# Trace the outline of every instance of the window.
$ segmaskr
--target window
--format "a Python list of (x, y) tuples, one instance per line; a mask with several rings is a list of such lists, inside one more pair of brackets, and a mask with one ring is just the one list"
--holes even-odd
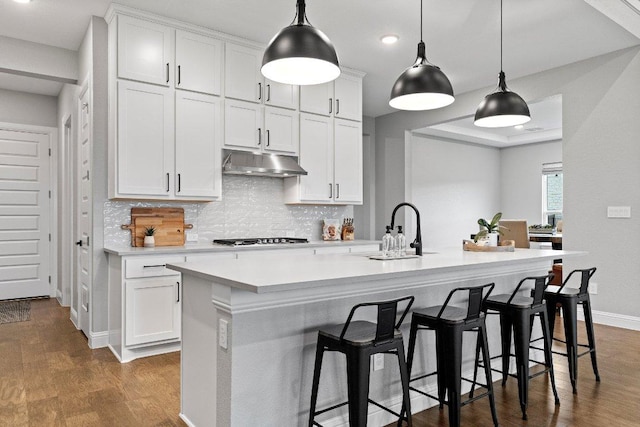
[(562, 219), (563, 201), (563, 178), (562, 163), (546, 163), (542, 165), (542, 177), (543, 213), (542, 211), (543, 222), (551, 225), (556, 226), (557, 222)]

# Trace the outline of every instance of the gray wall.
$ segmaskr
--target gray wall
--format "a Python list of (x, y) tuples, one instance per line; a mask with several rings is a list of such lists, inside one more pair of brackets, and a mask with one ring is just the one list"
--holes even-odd
[[(606, 206), (630, 205), (633, 213), (640, 209), (640, 192), (635, 188), (640, 179), (640, 146), (638, 139), (640, 127), (640, 47), (634, 47), (511, 81), (509, 86), (530, 102), (560, 93), (563, 97), (563, 134), (562, 153), (564, 172), (564, 248), (588, 251), (588, 256), (565, 260), (565, 268), (597, 266), (598, 270), (593, 280), (598, 283), (598, 294), (593, 296), (593, 310), (622, 315), (640, 317), (640, 287), (637, 279), (640, 275), (640, 263), (622, 261), (640, 259), (640, 246), (634, 243), (640, 231), (640, 218), (637, 214), (630, 219), (606, 219)], [(376, 118), (376, 152), (388, 152), (390, 147), (404, 144), (404, 130), (418, 128), (473, 114), (480, 100), (494, 88), (488, 87), (480, 90), (458, 95), (454, 104), (443, 109), (424, 112), (398, 112)], [(395, 156), (382, 156), (376, 164), (377, 199), (376, 212), (377, 217), (392, 208), (391, 201), (402, 188), (387, 185), (388, 174), (393, 171), (392, 181), (397, 181), (397, 170), (405, 168), (402, 159)], [(423, 219), (423, 223), (433, 220), (428, 216)]]
[(0, 89), (0, 122), (42, 126), (57, 127), (57, 97), (33, 94)]

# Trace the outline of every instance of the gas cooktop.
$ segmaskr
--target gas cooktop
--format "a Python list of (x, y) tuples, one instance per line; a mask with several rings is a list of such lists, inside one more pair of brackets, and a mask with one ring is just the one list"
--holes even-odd
[(305, 238), (278, 237), (274, 238), (249, 238), (227, 239), (217, 239), (213, 240), (213, 244), (221, 244), (231, 246), (256, 245), (269, 244), (287, 244), (308, 243), (308, 240)]

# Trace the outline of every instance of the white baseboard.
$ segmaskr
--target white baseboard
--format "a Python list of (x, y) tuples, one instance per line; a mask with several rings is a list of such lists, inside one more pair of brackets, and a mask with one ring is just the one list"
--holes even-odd
[(109, 337), (108, 331), (101, 332), (91, 332), (89, 339), (89, 347), (92, 349), (107, 347), (109, 343), (108, 341)]
[(81, 328), (79, 327), (77, 311), (72, 308), (70, 310), (70, 319), (73, 324), (78, 331)]
[[(633, 330), (640, 331), (640, 317), (637, 317), (619, 314), (592, 310), (593, 322), (599, 324), (616, 327)], [(584, 316), (582, 310), (578, 309), (578, 320), (584, 321)]]
[(180, 419), (187, 424), (187, 426), (191, 427), (195, 427), (195, 425), (190, 422), (190, 421), (184, 414), (180, 413), (179, 416)]

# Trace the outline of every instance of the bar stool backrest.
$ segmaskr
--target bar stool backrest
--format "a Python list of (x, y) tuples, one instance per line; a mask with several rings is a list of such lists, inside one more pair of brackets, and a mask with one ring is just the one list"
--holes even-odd
[[(347, 331), (353, 317), (357, 309), (364, 307), (377, 306), (376, 335), (374, 341), (374, 345), (376, 345), (391, 341), (395, 335), (395, 330), (399, 328), (413, 303), (415, 298), (411, 296), (401, 298), (387, 301), (362, 303), (354, 306), (351, 310), (340, 336), (340, 340), (342, 341)], [(405, 301), (409, 301), (399, 319), (396, 323), (398, 304)]]
[(573, 274), (579, 272), (581, 275), (581, 280), (579, 290), (579, 295), (584, 295), (588, 293), (588, 288), (590, 279), (596, 271), (596, 267), (585, 269), (577, 269), (572, 271), (567, 277), (558, 291), (559, 293), (566, 286), (570, 279)]
[(452, 290), (447, 297), (438, 314), (437, 318), (441, 318), (441, 317), (448, 305), (454, 293), (468, 291), (468, 299), (467, 314), (465, 319), (465, 323), (479, 318), (482, 308), (487, 298), (491, 293), (495, 285), (493, 282), (482, 286), (468, 287), (461, 287)]
[(553, 278), (554, 276), (553, 274), (549, 274), (544, 276), (526, 277), (520, 281), (507, 302), (507, 305), (510, 305), (512, 301), (519, 291), (525, 282), (534, 281), (534, 286), (531, 292), (531, 296), (533, 299), (533, 305), (537, 305), (541, 304), (544, 296), (544, 291), (546, 287)]

